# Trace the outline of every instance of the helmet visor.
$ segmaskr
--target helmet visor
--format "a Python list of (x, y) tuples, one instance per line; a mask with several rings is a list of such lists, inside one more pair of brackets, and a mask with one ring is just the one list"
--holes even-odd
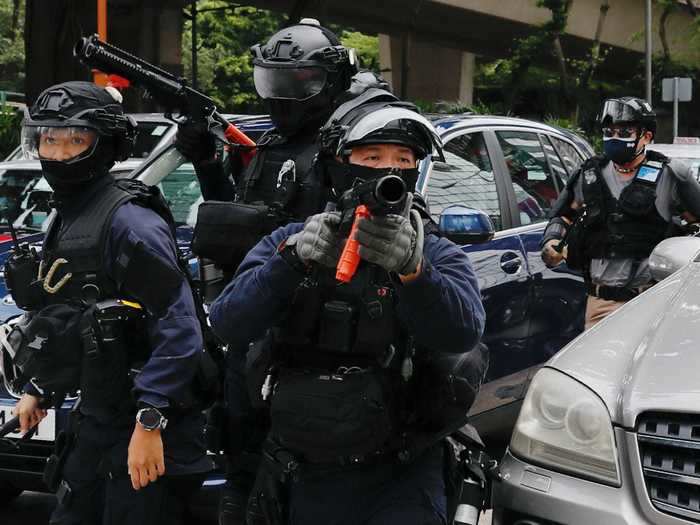
[(23, 154), (26, 159), (60, 161), (66, 163), (71, 163), (88, 157), (94, 152), (98, 142), (98, 132), (92, 128), (79, 126), (55, 126), (37, 125), (33, 124), (24, 124), (22, 128), (21, 139)]
[(607, 125), (615, 123), (629, 123), (640, 122), (644, 119), (645, 115), (652, 113), (651, 107), (642, 107), (641, 104), (646, 104), (646, 102), (640, 103), (634, 100), (630, 101), (624, 101), (614, 99), (605, 101), (599, 120), (602, 125)]
[[(431, 156), (442, 157), (442, 141), (432, 125), (425, 117), (413, 111), (398, 107), (386, 107), (366, 114), (346, 131), (345, 136), (340, 138), (336, 155), (341, 155), (346, 146), (350, 145), (354, 142), (362, 141), (367, 136), (382, 129), (390, 123), (399, 120), (409, 120), (415, 122), (424, 133), (426, 149)], [(406, 145), (411, 146), (412, 141), (407, 138)], [(396, 139), (391, 142), (397, 143)]]
[(256, 64), (254, 68), (254, 82), (256, 90), (262, 99), (305, 100), (319, 94), (326, 84), (328, 72), (323, 68), (314, 66), (300, 67), (285, 67), (281, 65), (271, 66), (264, 66)]

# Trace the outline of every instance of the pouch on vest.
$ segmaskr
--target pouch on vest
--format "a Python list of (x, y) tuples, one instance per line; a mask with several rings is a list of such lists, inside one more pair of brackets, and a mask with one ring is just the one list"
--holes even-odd
[(77, 391), (79, 386), (82, 352), (79, 327), (83, 312), (83, 307), (64, 304), (58, 304), (45, 307), (34, 315), (22, 334), (22, 343), (15, 356), (14, 362), (28, 377), (32, 377), (37, 386), (47, 392), (63, 394)]
[(322, 310), (318, 346), (320, 350), (331, 352), (346, 353), (352, 351), (356, 326), (356, 312), (354, 306), (344, 301), (334, 300), (325, 303)]
[(644, 217), (654, 212), (656, 197), (656, 187), (653, 183), (638, 181), (635, 179), (626, 187), (622, 191), (619, 198), (619, 206), (622, 211), (627, 214), (636, 217)]
[(573, 224), (571, 224), (567, 230), (565, 241), (567, 248), (567, 253), (566, 262), (569, 269), (581, 271), (583, 270), (587, 260), (585, 249), (585, 234), (584, 219), (583, 215), (578, 215)]
[(251, 249), (266, 235), (270, 233), (277, 225), (271, 218), (269, 206), (216, 201), (205, 201), (199, 206), (192, 244), (192, 250), (196, 255), (210, 259), (220, 265), (227, 266), (237, 266)]
[(412, 391), (416, 392), (415, 404), (417, 420), (424, 430), (435, 431), (451, 426), (457, 428), (467, 422), (467, 414), (482, 383), (488, 367), (488, 349), (480, 342), (472, 351), (463, 353), (431, 355), (429, 359), (417, 361), (415, 369), (416, 388)]
[(89, 408), (109, 409), (119, 411), (132, 403), (130, 392), (133, 385), (130, 372), (132, 364), (145, 361), (150, 354), (145, 328), (145, 317), (142, 309), (114, 300), (108, 300), (96, 304), (85, 310), (80, 327), (80, 332), (83, 352), (81, 380), (81, 389), (82, 407)]
[(282, 370), (271, 402), (271, 434), (295, 454), (301, 454), (306, 461), (317, 463), (335, 462), (343, 458), (364, 457), (385, 448), (393, 427), (389, 407), (390, 401), (377, 373), (369, 370), (337, 374), (308, 370)]

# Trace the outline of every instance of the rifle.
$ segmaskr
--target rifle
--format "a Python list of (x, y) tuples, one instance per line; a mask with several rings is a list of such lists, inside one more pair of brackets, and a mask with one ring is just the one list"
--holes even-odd
[(351, 223), (347, 240), (338, 262), (336, 274), (336, 279), (345, 283), (350, 282), (359, 264), (360, 258), (358, 251), (359, 247), (355, 237), (360, 219), (374, 215), (400, 214), (404, 212), (408, 196), (406, 185), (401, 177), (394, 175), (387, 175), (378, 179), (358, 184), (343, 194), (339, 201), (339, 209), (343, 211), (343, 216), (340, 228), (341, 232), (346, 231)]
[(186, 120), (205, 123), (208, 131), (224, 143), (247, 149), (249, 154), (256, 145), (251, 139), (217, 112), (215, 103), (212, 99), (188, 86), (185, 80), (151, 64), (119, 48), (99, 40), (98, 35), (82, 38), (74, 46), (73, 54), (86, 66), (111, 74), (116, 74), (125, 78), (135, 85), (144, 89), (157, 101), (166, 108), (165, 116), (180, 124)]

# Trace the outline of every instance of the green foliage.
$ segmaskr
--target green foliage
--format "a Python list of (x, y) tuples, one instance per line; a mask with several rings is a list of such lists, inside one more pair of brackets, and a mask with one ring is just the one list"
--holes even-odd
[[(244, 113), (263, 112), (261, 102), (256, 93), (253, 82), (253, 72), (251, 56), (249, 49), (254, 44), (264, 42), (281, 27), (285, 17), (268, 11), (249, 7), (232, 8), (226, 10), (206, 11), (226, 6), (222, 2), (214, 0), (201, 0), (197, 5), (200, 12), (197, 18), (198, 69), (198, 87), (214, 99), (221, 110)], [(192, 74), (191, 45), (192, 41), (191, 21), (186, 21), (183, 35), (183, 64), (186, 78), (191, 78)]]
[(16, 111), (13, 107), (6, 105), (0, 105), (0, 160), (7, 156), (10, 152), (16, 148), (19, 143), (20, 137), (20, 126), (22, 118), (22, 114)]
[[(249, 48), (253, 45), (267, 41), (269, 37), (285, 25), (286, 16), (271, 11), (249, 7), (230, 7), (224, 10), (217, 9), (229, 5), (219, 0), (200, 0), (197, 4), (199, 12), (197, 18), (197, 60), (198, 88), (213, 98), (221, 110), (242, 113), (252, 113), (264, 111), (264, 107), (254, 88), (252, 58)], [(366, 35), (355, 31), (336, 29), (343, 44), (357, 50), (362, 68), (379, 71), (379, 52), (378, 37)], [(186, 78), (192, 79), (192, 22), (186, 20), (182, 40), (182, 61)]]
[(356, 49), (360, 62), (360, 66), (364, 69), (368, 69), (378, 73), (380, 72), (379, 50), (379, 40), (378, 36), (371, 36), (355, 31), (343, 31), (340, 37), (341, 43), (347, 47)]
[[(13, 0), (0, 0), (0, 90), (24, 92), (24, 41), (23, 37), (24, 27), (24, 0), (20, 1), (18, 5), (19, 9), (15, 14)], [(13, 22), (16, 15), (16, 25), (13, 29)]]

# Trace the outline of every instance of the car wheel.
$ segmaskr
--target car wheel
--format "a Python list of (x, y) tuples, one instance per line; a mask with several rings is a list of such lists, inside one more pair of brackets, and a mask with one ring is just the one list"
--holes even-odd
[(23, 491), (23, 489), (18, 488), (6, 482), (0, 482), (0, 504), (8, 503), (12, 501), (18, 497)]

